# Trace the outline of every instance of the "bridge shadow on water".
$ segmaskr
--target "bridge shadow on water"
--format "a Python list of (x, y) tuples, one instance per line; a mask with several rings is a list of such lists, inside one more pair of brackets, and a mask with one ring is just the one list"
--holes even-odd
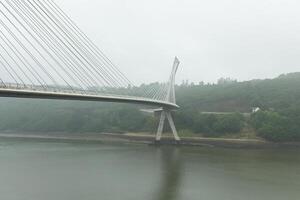
[(157, 193), (152, 196), (154, 196), (153, 200), (173, 200), (177, 199), (178, 196), (181, 183), (182, 162), (181, 157), (181, 152), (180, 148), (164, 147), (164, 149), (160, 148), (157, 150), (161, 160), (161, 171), (162, 171), (160, 183)]

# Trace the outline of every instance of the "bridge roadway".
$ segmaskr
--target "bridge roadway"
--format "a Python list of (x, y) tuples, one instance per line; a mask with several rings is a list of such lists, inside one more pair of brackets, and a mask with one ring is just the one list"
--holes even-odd
[(90, 101), (113, 102), (119, 103), (123, 103), (138, 104), (154, 106), (161, 107), (165, 109), (171, 110), (178, 109), (179, 106), (170, 102), (163, 101), (144, 98), (142, 97), (125, 96), (121, 96), (110, 94), (95, 94), (75, 93), (71, 93), (71, 91), (49, 91), (35, 90), (23, 88), (22, 89), (12, 88), (0, 88), (0, 97), (8, 97), (21, 98), (44, 99), (56, 99), (67, 100)]

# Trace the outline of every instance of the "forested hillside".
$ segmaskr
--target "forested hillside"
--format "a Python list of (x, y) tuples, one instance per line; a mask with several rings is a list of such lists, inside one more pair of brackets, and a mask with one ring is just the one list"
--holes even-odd
[(273, 109), (280, 110), (300, 104), (300, 73), (290, 73), (292, 74), (282, 75), (275, 79), (259, 80), (255, 80), (243, 82), (233, 82), (211, 85), (182, 85), (177, 88), (177, 95), (178, 103), (184, 108), (202, 111), (230, 112), (234, 111), (241, 112), (250, 112), (252, 107), (259, 107), (263, 109)]
[[(278, 141), (294, 141), (300, 139), (300, 73), (291, 73), (293, 74), (282, 75), (274, 79), (262, 80), (255, 80), (244, 82), (223, 81), (218, 84), (182, 84), (176, 88), (178, 104), (182, 107), (175, 113), (175, 119), (178, 129), (184, 132), (189, 132), (214, 137), (228, 135), (240, 134), (246, 131), (251, 131), (256, 132), (258, 136), (271, 140)], [(0, 131), (69, 132), (151, 132), (155, 131), (157, 125), (157, 121), (154, 117), (139, 111), (140, 106), (121, 104), (90, 102), (39, 100), (19, 99), (0, 98)], [(250, 117), (241, 113), (251, 113), (252, 107), (259, 107), (262, 111), (251, 115)], [(230, 112), (222, 115), (207, 114), (207, 112)], [(144, 85), (140, 87), (148, 87)]]

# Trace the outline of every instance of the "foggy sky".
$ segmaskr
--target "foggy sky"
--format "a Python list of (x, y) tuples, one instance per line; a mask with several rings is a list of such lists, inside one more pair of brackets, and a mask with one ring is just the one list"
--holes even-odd
[(177, 80), (179, 84), (182, 80), (214, 82), (221, 77), (231, 77), (240, 80), (246, 80), (258, 78), (275, 77), (282, 73), (300, 71), (300, 2), (295, 0), (186, 0), (72, 0), (55, 0), (85, 32), (127, 76), (133, 83), (138, 84), (166, 80), (170, 73), (174, 56), (178, 56), (182, 63), (178, 72)]

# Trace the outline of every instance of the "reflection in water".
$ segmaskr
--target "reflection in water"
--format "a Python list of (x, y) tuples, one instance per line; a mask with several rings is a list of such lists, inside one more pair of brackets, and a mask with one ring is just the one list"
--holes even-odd
[(116, 200), (120, 199), (125, 200), (220, 200), (299, 200), (300, 192), (300, 149), (236, 149), (185, 147), (153, 147), (134, 145), (123, 145), (72, 143), (54, 143), (22, 141), (12, 142), (0, 140), (0, 199), (11, 200), (37, 199), (50, 200), (56, 199), (73, 200)]
[(178, 195), (179, 190), (180, 186), (181, 176), (181, 170), (180, 153), (180, 149), (178, 148), (170, 148), (166, 149), (158, 149), (159, 156), (161, 157), (161, 165), (162, 171), (158, 194), (156, 194), (156, 198), (153, 199), (157, 200), (175, 200)]

